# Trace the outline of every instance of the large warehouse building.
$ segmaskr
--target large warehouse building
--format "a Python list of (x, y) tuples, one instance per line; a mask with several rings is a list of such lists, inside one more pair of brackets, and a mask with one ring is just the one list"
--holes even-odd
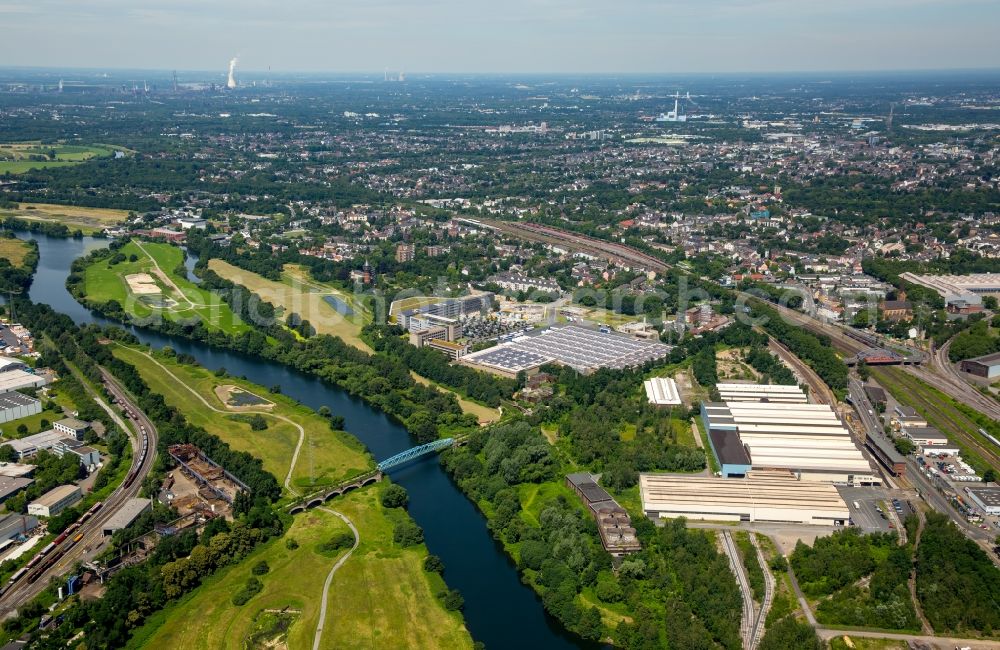
[(716, 385), (721, 400), (725, 402), (734, 401), (746, 402), (751, 401), (775, 403), (807, 403), (808, 399), (804, 392), (797, 385), (776, 385), (729, 383), (720, 383)]
[(1000, 297), (1000, 273), (982, 273), (963, 275), (920, 275), (909, 272), (900, 273), (900, 279), (932, 289), (942, 296), (947, 304), (963, 303), (969, 305), (980, 305), (981, 297), (985, 295)]
[(1000, 377), (1000, 352), (965, 360), (960, 362), (960, 369), (964, 372), (980, 377), (992, 380)]
[(33, 415), (39, 414), (42, 410), (41, 402), (33, 397), (14, 391), (11, 391), (0, 394), (0, 423), (4, 423)]
[(697, 520), (743, 522), (773, 522), (832, 526), (849, 524), (850, 511), (837, 489), (828, 483), (799, 481), (785, 473), (754, 472), (741, 479), (724, 479), (700, 476), (660, 474), (640, 474), (641, 501), (644, 513), (650, 518), (667, 518), (684, 517)]
[(658, 342), (645, 341), (608, 331), (586, 328), (574, 325), (549, 327), (536, 333), (519, 336), (509, 342), (464, 356), (461, 362), (481, 367), (505, 376), (515, 376), (521, 371), (532, 373), (541, 365), (552, 362), (567, 365), (582, 373), (590, 373), (599, 368), (622, 368), (640, 366), (648, 361), (664, 358), (671, 348)]
[[(855, 485), (877, 485), (881, 482), (836, 414), (828, 405), (785, 402), (739, 401), (742, 397), (729, 392), (730, 399), (723, 403), (703, 403), (701, 411), (701, 418), (713, 452), (725, 478), (745, 477), (752, 470), (786, 470), (799, 480)], [(760, 393), (745, 389), (745, 395), (756, 397)]]

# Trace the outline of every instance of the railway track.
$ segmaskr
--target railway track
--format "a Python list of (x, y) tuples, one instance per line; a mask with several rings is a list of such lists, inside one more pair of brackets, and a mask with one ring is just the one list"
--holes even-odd
[(739, 554), (730, 532), (726, 530), (721, 533), (723, 547), (729, 559), (731, 569), (736, 579), (741, 592), (742, 610), (740, 629), (743, 648), (750, 648), (755, 631), (756, 624), (754, 614), (754, 603), (751, 589)]
[[(956, 436), (961, 442), (969, 447), (996, 468), (1000, 468), (1000, 449), (981, 441), (973, 434), (969, 433), (970, 429), (975, 430), (977, 424), (969, 420), (959, 421), (940, 407), (935, 400), (933, 395), (926, 394), (923, 388), (907, 373), (901, 372), (889, 379), (897, 381), (910, 394), (918, 398), (920, 402), (930, 415), (951, 425), (950, 433)], [(958, 414), (964, 419), (964, 415)]]
[(9, 614), (34, 598), (47, 587), (51, 578), (63, 575), (103, 543), (103, 527), (121, 508), (130, 499), (139, 493), (143, 479), (150, 473), (154, 462), (157, 436), (156, 429), (151, 420), (139, 410), (125, 390), (103, 367), (100, 372), (106, 389), (122, 407), (124, 412), (134, 422), (135, 432), (128, 432), (133, 446), (132, 462), (125, 479), (105, 501), (98, 503), (41, 551), (23, 568), (14, 574), (7, 584), (0, 589), (0, 614)]
[(754, 547), (758, 561), (762, 569), (765, 580), (765, 595), (759, 611), (756, 618), (750, 641), (749, 649), (754, 650), (759, 644), (765, 630), (766, 619), (771, 607), (775, 593), (776, 587), (775, 579), (769, 568), (766, 560), (755, 533), (750, 532), (749, 535), (750, 540)]

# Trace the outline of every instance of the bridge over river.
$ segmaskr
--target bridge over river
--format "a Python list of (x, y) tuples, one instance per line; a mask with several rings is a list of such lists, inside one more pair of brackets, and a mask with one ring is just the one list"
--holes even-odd
[(462, 445), (467, 441), (468, 435), (444, 438), (411, 448), (396, 454), (378, 463), (376, 469), (355, 476), (345, 480), (333, 486), (327, 486), (298, 500), (287, 507), (288, 511), (293, 514), (318, 506), (331, 499), (352, 490), (380, 481), (385, 473), (394, 468), (421, 457), (449, 448)]

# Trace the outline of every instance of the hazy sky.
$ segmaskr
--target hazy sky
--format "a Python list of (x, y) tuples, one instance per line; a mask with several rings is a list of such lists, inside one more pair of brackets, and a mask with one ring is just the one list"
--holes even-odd
[(994, 0), (95, 0), (0, 0), (0, 65), (196, 69), (223, 69), (231, 56), (238, 55), (243, 70), (306, 71), (380, 71), (385, 68), (430, 72), (690, 72), (911, 69), (1000, 67), (1000, 2)]

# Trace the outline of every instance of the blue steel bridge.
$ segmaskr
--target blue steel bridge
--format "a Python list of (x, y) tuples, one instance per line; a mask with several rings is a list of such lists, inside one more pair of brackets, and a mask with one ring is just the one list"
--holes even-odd
[(335, 497), (354, 489), (380, 481), (384, 474), (390, 470), (418, 458), (455, 446), (463, 445), (467, 439), (465, 435), (455, 438), (446, 438), (437, 440), (411, 448), (390, 457), (378, 463), (375, 470), (361, 474), (346, 480), (334, 486), (328, 486), (316, 492), (301, 498), (287, 507), (290, 513), (294, 514), (319, 505)]

